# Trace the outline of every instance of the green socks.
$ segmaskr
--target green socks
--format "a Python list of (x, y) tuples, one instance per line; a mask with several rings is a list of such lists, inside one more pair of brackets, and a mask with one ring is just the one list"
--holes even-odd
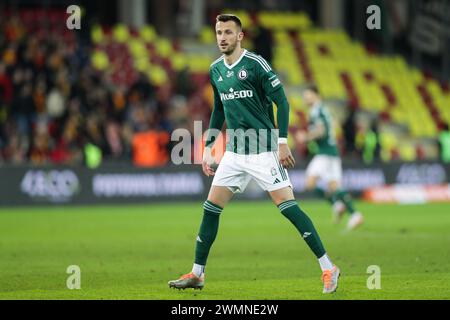
[(332, 197), (336, 200), (340, 200), (343, 202), (347, 209), (350, 214), (352, 214), (356, 211), (353, 205), (352, 199), (350, 195), (347, 191), (341, 190), (337, 190), (333, 195)]
[(289, 200), (280, 204), (278, 207), (283, 215), (295, 226), (307, 244), (317, 257), (318, 258), (322, 257), (325, 253), (325, 250), (318, 234), (312, 222), (306, 214), (300, 209), (295, 200)]
[[(198, 272), (200, 274), (204, 271), (204, 267), (208, 258), (209, 251), (216, 238), (219, 227), (219, 218), (223, 209), (217, 205), (207, 200), (206, 200), (203, 206), (204, 211), (203, 218), (197, 238), (197, 242), (195, 248), (195, 262), (194, 267), (201, 267), (202, 271)], [(314, 253), (318, 259), (325, 255), (325, 250), (318, 234), (312, 222), (304, 212), (300, 209), (295, 200), (289, 200), (280, 204), (278, 207), (283, 215), (295, 226), (300, 233), (302, 237)]]
[[(202, 273), (206, 264), (210, 249), (217, 235), (219, 224), (219, 218), (223, 209), (209, 201), (205, 201), (203, 206), (204, 210), (203, 218), (197, 238), (195, 253), (195, 261), (194, 268), (196, 265), (203, 268)], [(318, 258), (323, 257), (326, 253), (319, 236), (312, 222), (306, 214), (300, 209), (295, 200), (289, 200), (282, 203), (278, 206), (282, 214), (291, 221), (291, 222), (297, 229), (307, 244), (316, 256)]]
[(326, 200), (332, 204), (334, 204), (335, 201), (333, 197), (328, 196), (327, 194), (322, 188), (316, 187), (314, 190), (314, 192), (317, 196), (321, 198), (325, 198)]
[(314, 189), (314, 193), (320, 197), (324, 198), (333, 205), (336, 201), (342, 201), (350, 214), (352, 214), (356, 211), (353, 205), (352, 199), (350, 195), (347, 191), (342, 190), (338, 190), (331, 195), (332, 196), (327, 196), (326, 192), (322, 189), (317, 187)]
[(204, 211), (203, 219), (200, 228), (197, 238), (195, 253), (195, 262), (196, 264), (205, 266), (208, 256), (211, 247), (216, 237), (218, 231), (219, 223), (219, 217), (223, 209), (220, 207), (207, 200), (203, 205)]

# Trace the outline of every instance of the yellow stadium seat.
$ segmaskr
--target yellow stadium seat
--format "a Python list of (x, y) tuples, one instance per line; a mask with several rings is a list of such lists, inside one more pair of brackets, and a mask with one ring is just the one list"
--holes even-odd
[(212, 27), (207, 26), (209, 27), (203, 27), (200, 32), (200, 42), (204, 44), (214, 44), (216, 40), (215, 33), (214, 35), (213, 29), (210, 28)]
[(102, 51), (98, 50), (95, 50), (92, 55), (91, 58), (92, 65), (93, 65), (95, 69), (102, 71), (108, 68), (109, 64), (109, 59), (106, 53)]
[(151, 65), (149, 59), (145, 57), (141, 57), (134, 60), (134, 66), (138, 71), (143, 72), (147, 70), (148, 70)]
[(171, 42), (167, 39), (163, 38), (159, 38), (155, 43), (156, 51), (161, 57), (167, 58), (171, 55), (173, 51)]
[(138, 59), (142, 57), (144, 57), (148, 59), (149, 53), (145, 45), (141, 40), (133, 38), (129, 41), (128, 46), (130, 52), (133, 57), (133, 58)]
[(400, 158), (405, 161), (415, 161), (417, 157), (416, 153), (415, 146), (409, 143), (404, 143), (399, 146), (399, 148)]
[(148, 69), (147, 74), (151, 83), (157, 86), (159, 86), (167, 82), (168, 81), (168, 77), (166, 72), (162, 67), (154, 65), (155, 66), (152, 66)]
[(129, 38), (130, 36), (128, 28), (125, 24), (117, 24), (113, 29), (113, 39), (117, 42), (122, 43), (126, 42)]
[(149, 25), (145, 25), (147, 26), (142, 27), (140, 31), (140, 35), (141, 39), (145, 41), (146, 43), (150, 43), (156, 40), (157, 39), (157, 35), (155, 30), (153, 26)]
[(184, 69), (187, 65), (187, 60), (184, 54), (176, 53), (171, 57), (171, 61), (173, 69), (177, 71), (180, 71)]
[(104, 42), (105, 38), (102, 28), (98, 25), (96, 25), (92, 27), (91, 32), (91, 38), (94, 44), (99, 44), (103, 42)]

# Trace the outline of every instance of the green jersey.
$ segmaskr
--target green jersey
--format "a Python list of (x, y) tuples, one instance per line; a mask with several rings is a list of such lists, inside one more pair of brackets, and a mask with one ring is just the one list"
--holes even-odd
[(310, 112), (309, 117), (309, 129), (316, 127), (321, 121), (325, 127), (325, 135), (315, 140), (318, 148), (317, 154), (321, 154), (335, 156), (339, 156), (339, 155), (336, 143), (335, 134), (333, 128), (332, 119), (328, 111), (321, 102), (320, 104), (314, 105)]
[[(282, 88), (282, 84), (270, 66), (262, 57), (248, 51), (244, 50), (239, 59), (231, 65), (227, 64), (223, 55), (212, 63), (210, 69), (210, 79), (214, 94), (214, 111), (210, 122), (217, 122), (209, 127), (221, 128), (224, 117), (227, 127), (227, 150), (241, 154), (258, 153), (277, 150), (278, 144), (278, 133), (275, 127), (274, 114), (272, 102), (276, 93)], [(280, 131), (280, 137), (287, 137), (287, 127)], [(220, 117), (213, 114), (223, 112), (222, 122), (219, 121)]]

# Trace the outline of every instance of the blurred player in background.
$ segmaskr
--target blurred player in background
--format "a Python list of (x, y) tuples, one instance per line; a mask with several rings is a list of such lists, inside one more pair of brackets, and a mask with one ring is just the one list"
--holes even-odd
[(356, 210), (352, 201), (350, 194), (342, 188), (341, 184), (342, 176), (342, 166), (333, 130), (332, 119), (328, 111), (325, 107), (319, 93), (317, 86), (313, 85), (309, 85), (304, 91), (303, 96), (305, 103), (309, 109), (309, 125), (307, 131), (298, 131), (295, 136), (297, 142), (301, 144), (313, 141), (317, 143), (318, 151), (309, 164), (306, 170), (306, 187), (308, 191), (313, 191), (321, 197), (326, 199), (332, 204), (333, 216), (334, 223), (339, 223), (346, 210), (350, 215), (347, 225), (348, 230), (354, 229), (363, 223), (363, 217), (361, 213)]
[[(204, 211), (203, 218), (197, 238), (195, 253), (195, 260), (192, 271), (178, 279), (169, 282), (170, 287), (181, 289), (189, 288), (200, 289), (204, 286), (204, 272), (210, 249), (217, 235), (220, 213), (236, 192), (243, 192), (252, 178), (268, 193), (281, 212), (295, 227), (317, 258), (322, 271), (323, 293), (331, 293), (336, 290), (340, 271), (331, 261), (311, 220), (299, 207), (294, 197), (291, 183), (286, 168), (292, 168), (295, 163), (287, 143), (289, 116), (289, 106), (282, 84), (267, 62), (261, 57), (240, 47), (243, 36), (241, 21), (235, 15), (219, 15), (216, 20), (216, 36), (219, 49), (223, 55), (210, 65), (210, 79), (214, 94), (214, 107), (209, 128), (221, 130), (225, 121), (229, 130), (256, 133), (249, 139), (244, 139), (244, 144), (235, 146), (233, 140), (227, 145), (227, 149), (217, 169), (213, 169), (211, 151), (214, 141), (210, 131), (207, 139), (202, 166), (205, 175), (214, 177), (207, 201), (203, 205)], [(275, 128), (272, 101), (277, 105), (277, 120), (279, 127), (279, 138), (274, 134)], [(264, 141), (265, 147), (252, 150), (251, 145), (253, 141)]]

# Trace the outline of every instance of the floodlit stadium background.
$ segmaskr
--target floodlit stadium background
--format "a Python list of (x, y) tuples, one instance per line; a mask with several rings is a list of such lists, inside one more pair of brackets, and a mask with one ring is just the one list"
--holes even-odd
[[(383, 211), (372, 222), (368, 213), (367, 230), (377, 233), (377, 227), (398, 228), (401, 234), (408, 233), (409, 214), (418, 216), (435, 210), (439, 215), (431, 219), (438, 231), (449, 223), (443, 212), (449, 211), (450, 189), (450, 2), (442, 0), (393, 1), (335, 0), (276, 0), (244, 1), (168, 0), (164, 1), (124, 0), (102, 1), (7, 0), (0, 3), (0, 201), (5, 231), (0, 240), (11, 245), (11, 257), (4, 257), (2, 270), (14, 270), (15, 250), (24, 250), (16, 235), (35, 237), (30, 243), (40, 242), (41, 233), (24, 232), (33, 225), (57, 229), (73, 217), (81, 236), (92, 226), (102, 227), (102, 221), (115, 221), (126, 226), (130, 221), (115, 211), (127, 212), (144, 220), (154, 217), (160, 233), (168, 227), (164, 211), (175, 202), (185, 203), (193, 223), (183, 235), (184, 242), (197, 230), (202, 202), (206, 197), (211, 181), (203, 175), (199, 165), (171, 163), (171, 151), (178, 141), (170, 140), (174, 129), (185, 128), (194, 135), (194, 121), (202, 121), (203, 132), (209, 124), (213, 95), (208, 76), (209, 65), (219, 56), (214, 33), (215, 16), (220, 13), (235, 13), (242, 19), (245, 34), (244, 47), (261, 55), (270, 62), (282, 81), (291, 107), (289, 144), (298, 164), (290, 173), (298, 200), (309, 199), (314, 195), (304, 192), (304, 170), (314, 150), (314, 145), (299, 145), (291, 138), (297, 129), (306, 129), (307, 111), (302, 99), (302, 88), (311, 81), (317, 84), (334, 119), (338, 143), (343, 159), (344, 185), (367, 211)], [(259, 201), (268, 197), (254, 183), (239, 198)], [(371, 4), (380, 9), (380, 29), (369, 29), (375, 11), (366, 12)], [(201, 136), (192, 140), (191, 159), (202, 156)], [(112, 217), (107, 215), (110, 209), (94, 206), (70, 207), (74, 204), (126, 204), (111, 209)], [(328, 216), (330, 209), (306, 203), (306, 207)], [(398, 203), (426, 204), (412, 209), (395, 209)], [(448, 248), (448, 236), (439, 240), (439, 248)], [(166, 210), (171, 214), (183, 207), (175, 205)], [(18, 281), (10, 284), (10, 292), (21, 286)], [(329, 220), (317, 218), (327, 231)], [(246, 203), (237, 201), (243, 206), (242, 212), (251, 210)], [(46, 295), (35, 291), (36, 297), (65, 297)], [(68, 216), (45, 216), (57, 211)], [(135, 213), (135, 203), (145, 203)], [(14, 216), (15, 209), (25, 212)], [(84, 214), (92, 212), (92, 221)], [(435, 256), (449, 260), (439, 252)], [(93, 249), (99, 241), (92, 240)], [(76, 233), (67, 233), (76, 239)]]
[[(137, 1), (103, 1), (5, 1), (1, 3), (0, 74), (0, 156), (4, 193), (1, 203), (94, 202), (135, 195), (139, 198), (167, 196), (202, 197), (208, 188), (196, 167), (191, 173), (192, 166), (174, 166), (171, 160), (171, 150), (178, 141), (170, 141), (174, 129), (185, 128), (194, 134), (194, 120), (202, 121), (203, 131), (207, 128), (212, 104), (212, 92), (208, 78), (208, 67), (218, 56), (213, 28), (215, 16), (221, 12), (233, 12), (242, 18), (246, 36), (243, 46), (264, 56), (280, 74), (291, 106), (290, 133), (306, 127), (306, 110), (301, 97), (301, 89), (308, 82), (316, 82), (335, 119), (337, 136), (346, 169), (345, 187), (360, 194), (368, 188), (397, 183), (439, 185), (448, 182), (450, 103), (449, 77), (450, 73), (448, 4), (444, 1), (248, 1)], [(152, 175), (145, 179), (136, 175), (135, 167), (171, 173), (161, 180), (167, 188), (155, 188)], [(290, 137), (289, 143), (301, 169), (315, 145), (297, 145)], [(191, 158), (201, 155), (202, 145), (198, 136), (192, 140)], [(303, 171), (293, 171), (297, 191), (302, 192)], [(380, 20), (373, 20), (370, 4), (380, 8)], [(69, 24), (75, 26), (73, 17), (78, 18), (79, 29), (69, 29)], [(429, 190), (415, 190), (427, 199)], [(121, 172), (130, 174), (122, 178), (113, 174)], [(438, 188), (441, 197), (449, 189)], [(77, 5), (80, 11), (72, 11), (71, 4)], [(368, 29), (377, 23), (382, 29)]]

